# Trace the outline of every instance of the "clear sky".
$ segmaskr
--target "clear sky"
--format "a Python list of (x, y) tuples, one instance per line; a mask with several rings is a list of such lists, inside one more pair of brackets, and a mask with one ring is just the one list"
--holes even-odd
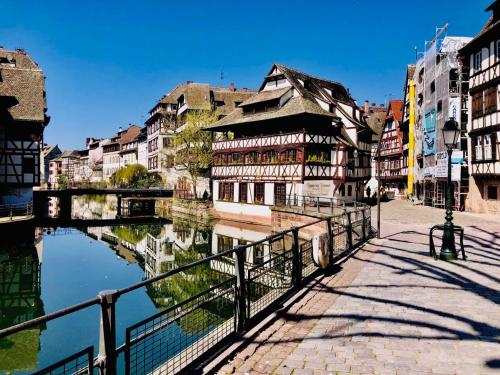
[(143, 123), (148, 111), (160, 97), (178, 84), (187, 80), (227, 86), (232, 81), (239, 87), (257, 88), (273, 62), (279, 62), (315, 75), (343, 83), (360, 103), (366, 99), (380, 103), (392, 98), (402, 97), (406, 64), (415, 62), (414, 46), (423, 49), (424, 41), (433, 38), (436, 26), (449, 22), (449, 36), (475, 36), (489, 17), (483, 10), (494, 0), (394, 0), (266, 1), (262, 0), (242, 1), (151, 0), (139, 1), (20, 1), (2, 0), (0, 8), (0, 45), (9, 48), (24, 48), (39, 64), (45, 73), (49, 115), (53, 118), (45, 133), (45, 142), (59, 144), (62, 149), (83, 148), (86, 136), (102, 137), (109, 136), (130, 123)]

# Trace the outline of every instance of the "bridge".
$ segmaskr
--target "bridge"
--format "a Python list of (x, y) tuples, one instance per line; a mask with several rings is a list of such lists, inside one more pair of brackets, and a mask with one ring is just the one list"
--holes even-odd
[(72, 196), (93, 195), (116, 195), (117, 199), (117, 217), (120, 217), (122, 198), (132, 197), (143, 198), (147, 197), (154, 198), (168, 198), (173, 197), (173, 190), (156, 188), (152, 189), (126, 188), (69, 188), (67, 189), (41, 189), (33, 191), (34, 212), (36, 217), (43, 217), (43, 210), (50, 197), (55, 197), (59, 199), (59, 204), (61, 215), (61, 222), (67, 221), (71, 220), (72, 204)]

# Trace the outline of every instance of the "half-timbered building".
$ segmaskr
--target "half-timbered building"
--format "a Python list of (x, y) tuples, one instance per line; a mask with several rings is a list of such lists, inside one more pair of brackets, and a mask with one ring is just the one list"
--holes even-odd
[(211, 174), (213, 181), (213, 197), (215, 209), (221, 212), (269, 217), (273, 206), (285, 205), (289, 201), (305, 196), (331, 197), (338, 196), (353, 199), (362, 194), (366, 182), (370, 176), (370, 147), (373, 132), (367, 125), (362, 111), (356, 104), (345, 87), (339, 83), (314, 77), (276, 63), (265, 78), (257, 94), (239, 105), (236, 109), (207, 129), (216, 132), (219, 140), (213, 143), (214, 159)]
[(381, 181), (384, 187), (388, 189), (398, 196), (402, 196), (406, 195), (408, 170), (408, 128), (404, 126), (402, 121), (403, 105), (403, 100), (391, 100), (388, 107), (383, 130), (379, 143), (380, 149), (380, 166), (381, 170), (380, 175)]
[(499, 100), (500, 78), (500, 1), (497, 0), (485, 10), (491, 11), (492, 15), (478, 35), (460, 51), (464, 64), (469, 70), (469, 116), (468, 120), (469, 150), (469, 194), (466, 204), (468, 209), (475, 211), (500, 211), (500, 105)]
[[(188, 82), (180, 84), (167, 94), (150, 110), (147, 122), (146, 120), (148, 145), (148, 170), (160, 173), (166, 185), (181, 190), (193, 191), (191, 177), (183, 165), (175, 163), (175, 156), (178, 150), (174, 144), (174, 137), (185, 128), (187, 116), (192, 111), (212, 111), (217, 110), (218, 114), (222, 117), (228, 114), (238, 105), (255, 94), (257, 92), (244, 88), (238, 90), (232, 82), (228, 87), (217, 87), (204, 83)], [(197, 191), (201, 193), (210, 191), (208, 178), (197, 178)]]
[(12, 51), (0, 48), (0, 190), (1, 204), (24, 204), (32, 201), (32, 189), (41, 183), (41, 147), (43, 143), (43, 129), (49, 122), (49, 118), (46, 114), (45, 85), (45, 78), (43, 72), (27, 53), (21, 50)]

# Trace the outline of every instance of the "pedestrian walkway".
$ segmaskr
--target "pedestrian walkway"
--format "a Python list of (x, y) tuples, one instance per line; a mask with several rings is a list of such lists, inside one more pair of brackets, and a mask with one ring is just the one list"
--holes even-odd
[(461, 260), (451, 263), (436, 261), (428, 255), (428, 232), (431, 225), (383, 223), (383, 241), (372, 240), (343, 265), (341, 271), (332, 276), (323, 277), (311, 284), (309, 293), (255, 337), (221, 369), (219, 373), (281, 374), (500, 374), (500, 222), (488, 221), (479, 225), (474, 217), (466, 227), (466, 251), (469, 257), (466, 262)]

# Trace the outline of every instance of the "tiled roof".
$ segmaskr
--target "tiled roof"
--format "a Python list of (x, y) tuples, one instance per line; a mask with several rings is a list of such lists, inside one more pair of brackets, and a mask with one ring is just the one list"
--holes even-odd
[(0, 98), (7, 98), (2, 101), (7, 108), (8, 113), (13, 120), (24, 121), (45, 121), (45, 113), (46, 107), (44, 91), (44, 76), (42, 71), (34, 61), (25, 52), (20, 50), (12, 51), (0, 48)]
[(324, 110), (314, 101), (299, 96), (297, 97), (293, 97), (284, 105), (277, 110), (244, 115), (242, 108), (237, 108), (228, 115), (212, 125), (204, 128), (215, 131), (224, 128), (229, 125), (244, 124), (273, 119), (286, 117), (305, 113), (309, 114), (337, 118), (334, 114)]
[(253, 104), (261, 102), (269, 101), (274, 99), (278, 99), (280, 98), (286, 93), (292, 89), (292, 86), (282, 88), (273, 90), (263, 91), (260, 92), (250, 98), (242, 103), (241, 105), (242, 107)]
[(396, 99), (398, 100), (391, 100), (387, 109), (387, 118), (385, 119), (391, 119), (391, 118), (397, 121), (402, 121), (403, 100)]
[[(302, 114), (308, 114), (328, 117), (334, 119), (338, 119), (337, 115), (322, 108), (317, 100), (320, 100), (327, 105), (335, 107), (342, 112), (339, 102), (351, 106), (356, 106), (355, 102), (343, 85), (336, 82), (326, 80), (311, 76), (280, 64), (274, 64), (269, 72), (260, 88), (260, 92), (256, 95), (245, 102), (228, 115), (211, 126), (207, 128), (216, 131), (220, 130), (229, 126), (273, 119)], [(279, 108), (261, 112), (252, 113), (246, 109), (257, 103), (274, 99), (282, 98), (290, 90), (294, 90), (293, 95), (290, 99), (281, 104)], [(279, 72), (279, 76), (283, 75), (292, 86), (283, 87), (270, 90), (265, 90), (267, 82), (275, 80), (273, 73)], [(244, 111), (241, 107), (246, 107)]]

